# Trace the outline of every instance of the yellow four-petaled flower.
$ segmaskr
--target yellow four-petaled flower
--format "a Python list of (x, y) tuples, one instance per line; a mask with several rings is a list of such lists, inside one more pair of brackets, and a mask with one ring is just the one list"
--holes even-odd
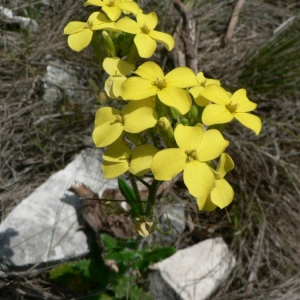
[(224, 150), (228, 146), (229, 142), (225, 140), (220, 132), (214, 129), (205, 131), (202, 125), (198, 124), (193, 127), (179, 124), (174, 131), (174, 137), (179, 148), (171, 148), (160, 151), (155, 155), (151, 167), (151, 169), (156, 179), (164, 181), (172, 180), (177, 174), (183, 171), (183, 176), (184, 182), (192, 196), (198, 197), (207, 196), (214, 186), (214, 174), (213, 172), (206, 162), (216, 158), (221, 155)]

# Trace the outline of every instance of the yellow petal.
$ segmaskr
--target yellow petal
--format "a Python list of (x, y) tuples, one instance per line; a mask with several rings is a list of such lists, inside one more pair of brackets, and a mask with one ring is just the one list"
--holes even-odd
[(166, 33), (161, 32), (153, 30), (149, 32), (149, 36), (153, 39), (161, 43), (166, 47), (168, 51), (170, 51), (174, 48), (175, 42), (174, 38), (170, 35)]
[(120, 161), (119, 163), (107, 161), (104, 160), (102, 164), (102, 169), (104, 178), (114, 178), (119, 176), (125, 173), (129, 169), (128, 162), (126, 161)]
[(234, 163), (232, 159), (228, 154), (224, 153), (222, 153), (217, 167), (216, 172), (219, 176), (223, 178), (226, 174), (234, 168)]
[(166, 105), (173, 108), (177, 109), (182, 115), (187, 113), (190, 110), (192, 102), (190, 97), (188, 93), (183, 89), (173, 86), (167, 86), (167, 87), (162, 89), (162, 90), (157, 91), (157, 94), (160, 101)]
[(102, 107), (97, 111), (95, 119), (95, 127), (93, 131), (92, 137), (96, 147), (104, 147), (111, 144), (119, 138), (123, 131), (124, 125), (119, 122), (115, 122), (116, 118), (120, 113), (118, 110), (110, 107)]
[(184, 182), (188, 189), (190, 194), (196, 197), (204, 196), (209, 194), (212, 189), (214, 185), (214, 175), (212, 171), (206, 163), (199, 162), (199, 161), (194, 160), (188, 163), (187, 163), (184, 169), (183, 176)]
[(217, 206), (213, 203), (212, 203), (210, 195), (207, 196), (197, 197), (197, 203), (199, 210), (211, 211), (215, 210)]
[(143, 145), (132, 151), (131, 161), (130, 164), (129, 171), (133, 174), (137, 176), (142, 176), (148, 172), (150, 171), (150, 167), (154, 156), (158, 151), (153, 145)]
[(180, 124), (175, 128), (174, 135), (178, 147), (185, 151), (191, 151), (191, 150), (199, 148), (200, 145), (203, 137), (204, 131), (203, 126), (199, 124), (195, 126), (184, 126)]
[(172, 148), (159, 151), (154, 157), (151, 165), (151, 169), (154, 175), (155, 179), (160, 180), (166, 181), (171, 180), (179, 173), (183, 170), (186, 164), (186, 159), (187, 157), (183, 150), (175, 148)]
[(140, 27), (137, 22), (127, 17), (125, 17), (117, 21), (116, 25), (116, 29), (118, 30), (132, 34), (137, 34), (141, 32)]
[(126, 132), (133, 133), (138, 133), (155, 126), (157, 122), (157, 115), (155, 111), (151, 108), (147, 106), (136, 109), (126, 109), (127, 107), (122, 111), (125, 120), (124, 123), (124, 129)]
[(70, 22), (65, 26), (64, 31), (63, 33), (66, 34), (74, 34), (83, 30), (86, 25), (86, 22), (85, 22), (74, 21)]
[(125, 2), (122, 2), (117, 5), (123, 10), (128, 11), (134, 14), (135, 15), (137, 15), (139, 11), (139, 7), (137, 3), (133, 2), (128, 2), (129, 1)]
[(164, 74), (160, 66), (153, 62), (151, 62), (150, 61), (142, 64), (134, 73), (142, 77), (151, 81), (162, 80), (164, 79)]
[(260, 118), (252, 114), (248, 113), (235, 113), (233, 114), (236, 119), (246, 127), (253, 131), (257, 136), (260, 132), (262, 127), (262, 123)]
[(173, 86), (183, 88), (185, 88), (197, 85), (197, 81), (195, 73), (189, 68), (185, 67), (179, 67), (174, 69), (165, 76), (167, 87), (169, 86)]
[(68, 44), (71, 49), (78, 52), (82, 50), (89, 45), (92, 39), (93, 33), (90, 29), (85, 29), (81, 31), (74, 34), (69, 35), (68, 40)]
[(200, 147), (197, 148), (197, 157), (199, 161), (209, 161), (216, 158), (221, 155), (221, 154), (226, 148), (229, 144), (229, 142), (223, 138), (223, 136), (219, 131), (215, 129), (211, 129), (204, 132)]
[(114, 77), (110, 76), (105, 82), (104, 89), (107, 94), (107, 96), (113, 99), (116, 99), (116, 97), (113, 92), (114, 79), (115, 79)]
[(129, 102), (126, 107), (132, 107), (133, 110), (135, 110), (141, 107), (148, 106), (146, 107), (154, 108), (156, 103), (155, 102), (155, 96), (153, 96), (137, 101), (129, 101)]
[(122, 138), (121, 136), (119, 139), (112, 144), (108, 146), (104, 154), (103, 155), (103, 160), (110, 162), (121, 163), (119, 162), (126, 161), (127, 164), (127, 162), (131, 155), (131, 151), (127, 145)]
[(134, 42), (136, 46), (140, 57), (145, 58), (147, 58), (151, 57), (154, 53), (157, 47), (157, 44), (155, 40), (153, 39), (148, 35), (143, 33), (140, 33), (136, 35), (134, 39)]
[(230, 103), (230, 97), (226, 91), (226, 90), (221, 87), (221, 86), (213, 84), (206, 86), (202, 92), (202, 96), (213, 102), (217, 104), (225, 105)]
[(127, 78), (123, 76), (121, 77), (114, 77), (114, 82), (112, 88), (112, 94), (113, 94), (115, 98), (112, 99), (117, 99), (121, 97), (121, 87), (123, 83)]
[(202, 106), (206, 106), (211, 102), (208, 99), (204, 98), (201, 94), (204, 89), (204, 87), (200, 86), (195, 86), (197, 87), (192, 87), (189, 91), (190, 95), (191, 93), (197, 105)]
[(238, 104), (236, 111), (237, 112), (248, 112), (254, 110), (257, 106), (257, 104), (253, 102), (252, 102), (247, 98), (246, 91), (245, 89), (239, 89), (239, 90), (235, 92), (232, 96), (230, 100), (231, 100), (232, 104)]
[(89, 0), (85, 2), (84, 1), (84, 6), (92, 5), (96, 6), (100, 6), (101, 7), (105, 5), (104, 1), (98, 0)]
[(211, 201), (221, 209), (229, 205), (232, 201), (234, 196), (234, 192), (232, 188), (228, 182), (224, 179), (220, 179), (215, 181), (215, 186), (212, 190), (210, 195), (211, 197)]
[(151, 84), (151, 81), (148, 80), (143, 78), (137, 77), (132, 77), (128, 79), (122, 84), (121, 90), (123, 99), (126, 100), (140, 100), (156, 95), (157, 91), (157, 87)]
[(158, 22), (158, 18), (156, 14), (157, 13), (152, 12), (148, 14), (143, 14), (141, 13), (137, 14), (136, 18), (138, 23), (140, 27), (142, 27), (146, 25), (149, 30), (153, 30), (156, 26)]
[(211, 84), (221, 85), (219, 80), (213, 79), (208, 79), (205, 77), (204, 76), (203, 72), (199, 72), (197, 75), (197, 80), (200, 85), (204, 87)]
[(117, 21), (115, 20), (119, 19), (120, 15), (121, 15), (122, 11), (118, 6), (103, 6), (102, 9), (106, 14), (112, 21)]
[(228, 111), (224, 105), (212, 104), (208, 104), (204, 109), (202, 116), (202, 120), (205, 125), (223, 124), (229, 122), (233, 119), (233, 115)]

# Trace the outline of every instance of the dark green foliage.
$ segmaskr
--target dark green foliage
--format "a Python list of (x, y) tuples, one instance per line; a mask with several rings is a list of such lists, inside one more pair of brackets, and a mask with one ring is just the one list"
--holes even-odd
[(73, 292), (78, 292), (99, 291), (99, 293), (82, 299), (89, 300), (129, 299), (134, 300), (147, 299), (152, 299), (147, 293), (137, 286), (137, 277), (130, 272), (132, 270), (138, 270), (142, 272), (146, 270), (148, 266), (170, 256), (175, 253), (175, 249), (171, 247), (157, 247), (153, 249), (145, 248), (147, 249), (136, 250), (137, 246), (135, 240), (131, 239), (125, 240), (117, 240), (106, 234), (102, 234), (101, 238), (106, 250), (105, 260), (112, 260), (118, 269), (118, 272), (114, 271), (105, 265), (98, 246), (95, 242), (92, 248), (90, 258), (85, 259), (75, 262), (71, 262), (60, 265), (51, 270), (50, 274), (50, 278), (58, 283), (67, 286)]
[(250, 89), (257, 94), (263, 94), (275, 97), (285, 95), (299, 95), (300, 73), (300, 33), (299, 29), (300, 23), (300, 16), (299, 14), (289, 19), (284, 26), (280, 29), (252, 56), (247, 59), (248, 61), (242, 73), (239, 77), (238, 84)]

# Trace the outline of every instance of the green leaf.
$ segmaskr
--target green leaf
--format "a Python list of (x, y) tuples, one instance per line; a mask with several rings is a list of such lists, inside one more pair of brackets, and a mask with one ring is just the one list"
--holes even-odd
[(129, 290), (129, 299), (132, 300), (152, 300), (153, 298), (148, 294), (144, 291), (136, 286), (131, 286)]
[(136, 198), (136, 196), (132, 188), (128, 185), (126, 181), (119, 177), (118, 180), (118, 185), (120, 190), (122, 194), (125, 198), (127, 203), (131, 206), (132, 214), (134, 215), (138, 215), (139, 213), (139, 208), (137, 202), (134, 201), (138, 200)]
[(101, 293), (101, 294), (90, 296), (88, 296), (80, 299), (84, 300), (113, 300), (113, 299), (110, 295)]
[(125, 277), (123, 276), (112, 282), (112, 288), (115, 294), (115, 296), (117, 299), (121, 299), (125, 297), (127, 298), (127, 296), (131, 287), (134, 284), (135, 278), (134, 276), (129, 276)]
[(143, 259), (143, 257), (145, 250), (136, 251), (132, 251), (123, 250), (119, 251), (115, 251), (110, 253), (105, 256), (106, 259), (110, 259), (116, 261), (114, 262), (118, 263), (128, 264), (139, 259)]
[(95, 260), (89, 259), (85, 259), (75, 262), (71, 262), (57, 266), (50, 271), (50, 278), (58, 283), (62, 284), (66, 286), (73, 292), (83, 292), (88, 290), (92, 287), (97, 285), (98, 288), (104, 288), (108, 283), (110, 276), (110, 272), (109, 268), (105, 266), (103, 262), (101, 263)]
[(161, 247), (153, 250), (144, 254), (143, 259), (140, 261), (135, 262), (132, 266), (134, 269), (138, 269), (141, 270), (145, 269), (151, 264), (155, 263), (164, 259), (172, 255), (176, 252), (176, 249), (172, 247)]
[(56, 282), (65, 285), (70, 291), (75, 292), (84, 292), (89, 290), (93, 284), (91, 281), (87, 280), (85, 276), (79, 271), (75, 269), (74, 268), (74, 263), (67, 263), (56, 267), (50, 271), (50, 278)]
[(115, 239), (110, 236), (106, 234), (102, 234), (100, 235), (103, 242), (107, 250), (110, 251), (117, 247), (117, 243), (116, 239)]

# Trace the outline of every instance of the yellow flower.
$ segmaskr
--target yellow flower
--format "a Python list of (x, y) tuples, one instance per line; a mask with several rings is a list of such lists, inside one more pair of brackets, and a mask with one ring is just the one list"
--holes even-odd
[(157, 16), (154, 12), (147, 14), (138, 13), (136, 17), (137, 22), (127, 17), (121, 19), (117, 22), (116, 29), (123, 31), (128, 33), (135, 34), (134, 42), (137, 48), (140, 57), (147, 58), (151, 57), (155, 51), (157, 47), (157, 41), (163, 44), (169, 51), (173, 49), (175, 43), (174, 38), (170, 35), (166, 33), (160, 32), (153, 29), (157, 26), (158, 20)]
[(217, 167), (216, 171), (214, 171), (215, 177), (215, 183), (213, 188), (208, 196), (197, 197), (197, 203), (200, 210), (204, 210), (211, 211), (218, 207), (222, 209), (227, 206), (232, 202), (234, 196), (234, 192), (232, 188), (228, 182), (224, 178), (225, 175), (234, 168), (234, 163), (229, 155), (225, 153), (222, 153), (219, 163)]
[(206, 86), (210, 85), (211, 84), (215, 84), (220, 86), (220, 80), (210, 79), (205, 78), (203, 72), (199, 72), (197, 75), (198, 86), (192, 87), (189, 91), (193, 96), (197, 105), (201, 106), (205, 106), (209, 104), (209, 100), (208, 100), (202, 96), (202, 92)]
[(106, 80), (105, 85), (105, 91), (110, 98), (114, 99), (118, 99), (121, 95), (121, 86), (123, 82), (127, 79), (126, 75), (130, 74), (135, 68), (135, 66), (134, 65), (122, 60), (119, 58), (105, 58), (103, 62), (103, 66), (104, 70), (111, 76)]
[(131, 77), (124, 82), (122, 86), (122, 97), (126, 100), (139, 100), (156, 95), (158, 96), (159, 100), (168, 106), (177, 109), (182, 115), (188, 112), (191, 106), (191, 99), (188, 92), (183, 89), (197, 84), (196, 76), (192, 70), (186, 67), (180, 67), (176, 68), (164, 76), (162, 69), (154, 62), (144, 62), (134, 73), (141, 77)]
[[(123, 14), (127, 15), (131, 13), (130, 12), (125, 10), (123, 10)], [(139, 7), (138, 13), (143, 13), (143, 10), (140, 8)], [(125, 0), (128, 2), (133, 2), (133, 0)]]
[(116, 142), (109, 146), (108, 146), (106, 151), (103, 155), (103, 162), (102, 167), (103, 173), (105, 178), (114, 178), (119, 176), (128, 171), (133, 174), (137, 176), (142, 176), (150, 171), (150, 167), (153, 157), (158, 150), (152, 145), (148, 144), (143, 145), (131, 151), (124, 141), (120, 137)]
[(117, 0), (102, 0), (104, 1), (98, 0), (89, 0), (84, 3), (84, 6), (93, 5), (102, 7), (102, 9), (106, 14), (112, 21), (116, 21), (120, 16), (123, 10), (133, 13), (135, 16), (139, 11), (139, 7), (137, 3), (131, 1)]
[(71, 49), (78, 52), (82, 50), (90, 44), (93, 35), (93, 31), (98, 30), (111, 30), (115, 28), (116, 23), (109, 20), (103, 13), (99, 12), (95, 12), (90, 15), (87, 22), (83, 22), (75, 21), (69, 22), (64, 29), (64, 34), (69, 34), (68, 40), (68, 44)]
[(142, 236), (142, 237), (146, 237), (148, 236), (155, 231), (155, 225), (152, 220), (144, 216), (142, 216), (140, 217), (132, 219), (133, 223), (134, 230), (138, 232), (138, 234)]
[(171, 148), (160, 151), (155, 155), (151, 167), (151, 169), (156, 179), (166, 181), (171, 180), (179, 173), (183, 170), (183, 176), (184, 182), (188, 189), (191, 195), (196, 197), (207, 196), (213, 187), (214, 183), (214, 174), (213, 172), (206, 162), (216, 158), (225, 150), (229, 143), (225, 140), (220, 132), (214, 129), (205, 131), (202, 125), (200, 123), (193, 127), (179, 124), (174, 131), (174, 137), (179, 148)]
[(98, 110), (96, 114), (95, 121), (95, 125), (92, 136), (94, 142), (97, 147), (104, 147), (111, 144), (119, 138), (124, 131), (131, 133), (137, 133), (149, 128), (151, 128), (155, 126), (157, 122), (157, 114), (151, 107), (147, 106), (143, 106), (142, 107), (143, 103), (131, 102), (121, 111), (111, 107), (103, 107)]
[(209, 125), (228, 123), (234, 118), (236, 119), (246, 127), (250, 129), (257, 135), (258, 135), (261, 129), (262, 125), (260, 118), (254, 115), (247, 113), (255, 109), (257, 105), (249, 100), (246, 95), (246, 89), (240, 89), (232, 95), (225, 90), (221, 87), (215, 84), (206, 86), (202, 92), (202, 96), (215, 103), (206, 106), (203, 112), (202, 119), (204, 124)]

